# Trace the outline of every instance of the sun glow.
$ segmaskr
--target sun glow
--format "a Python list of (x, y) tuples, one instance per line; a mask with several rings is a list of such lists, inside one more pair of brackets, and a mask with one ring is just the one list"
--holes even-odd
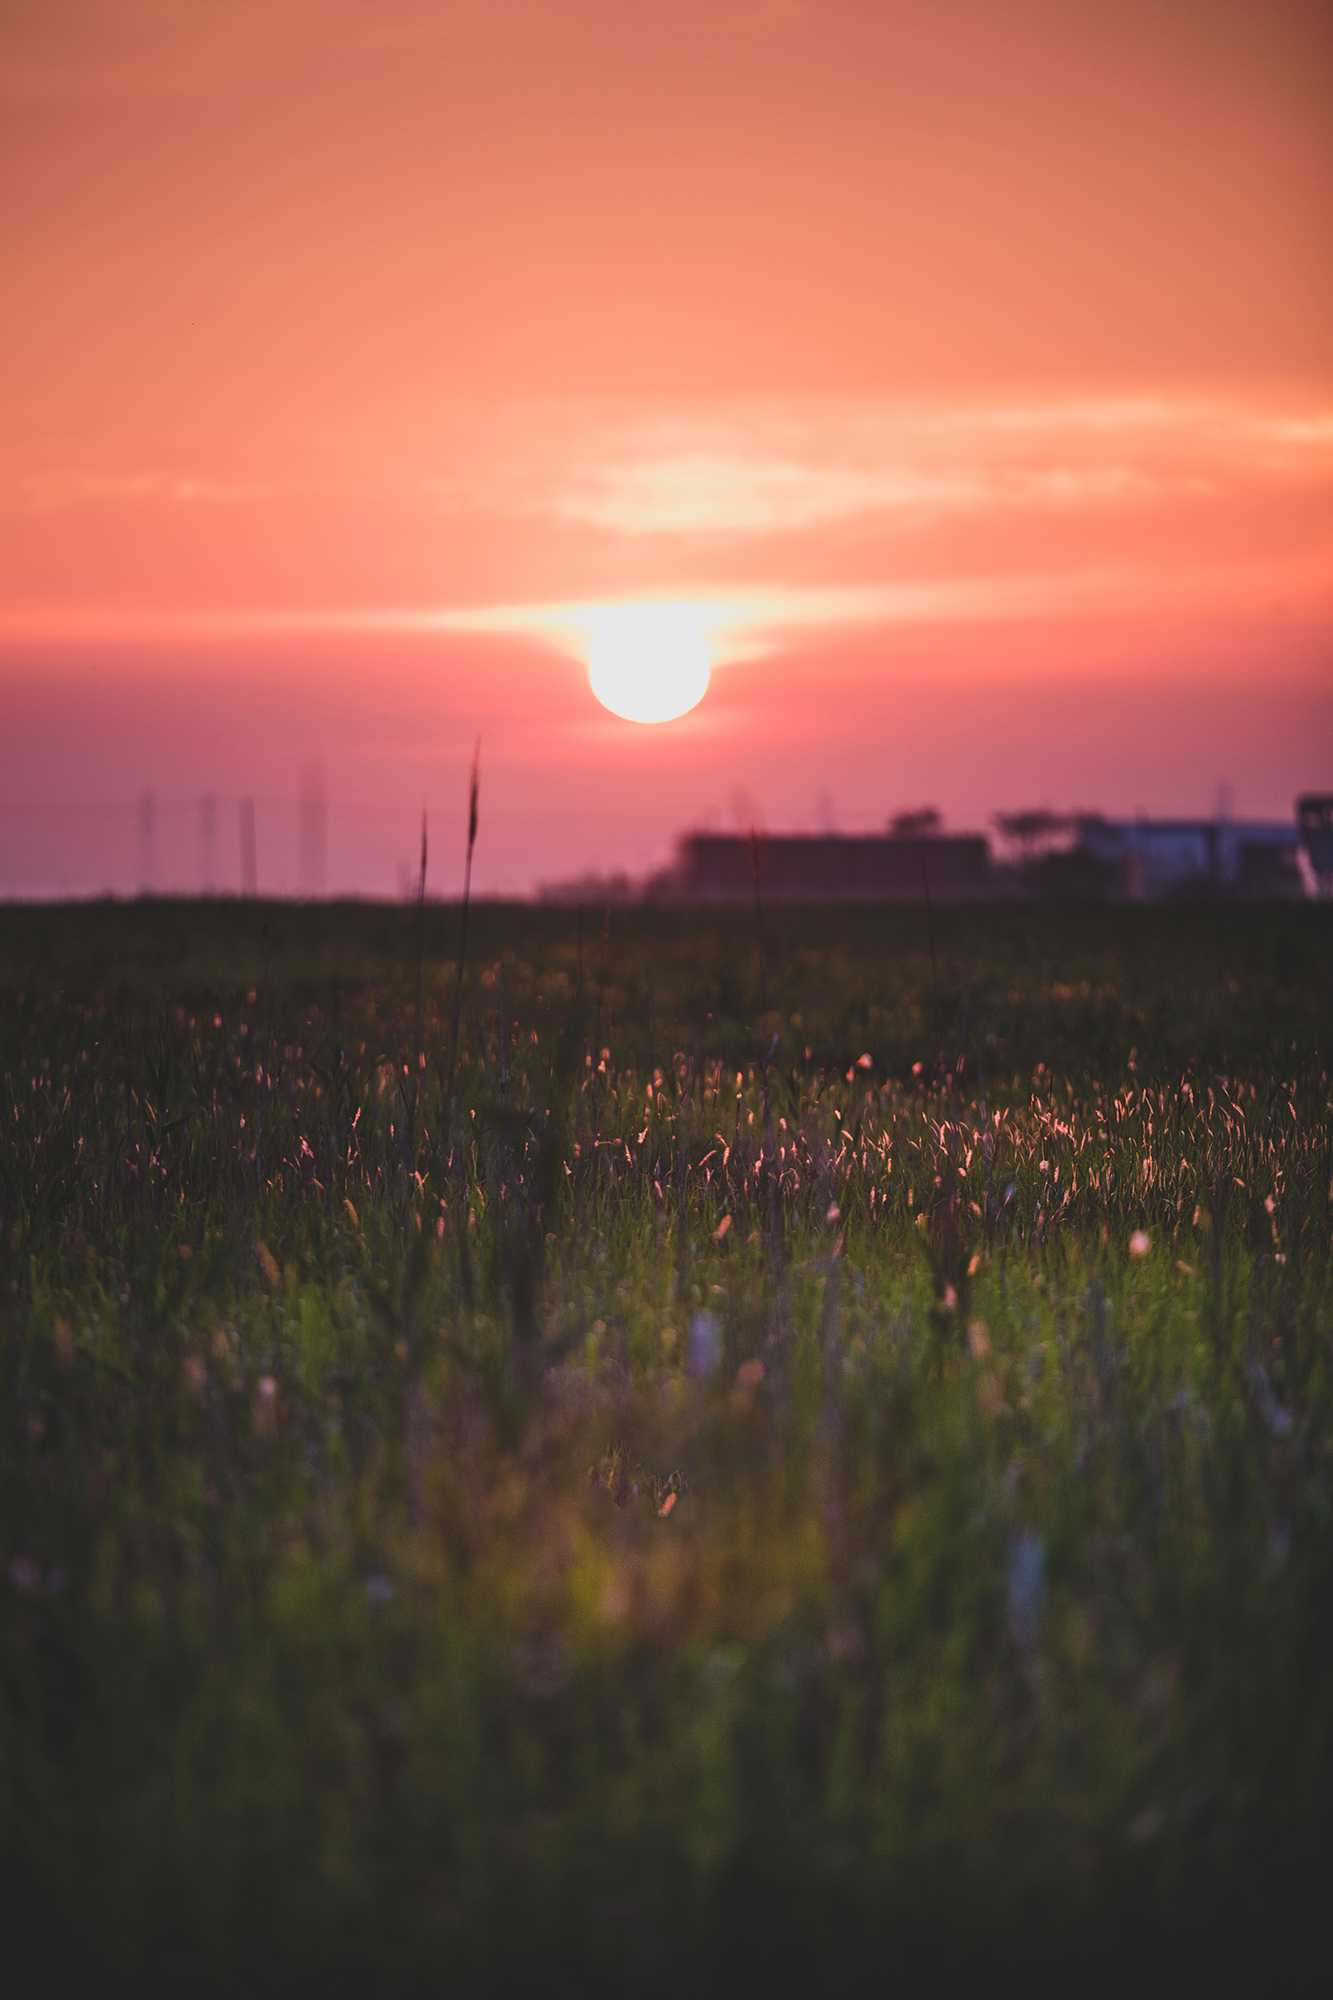
[(710, 662), (708, 641), (698, 607), (672, 602), (646, 602), (602, 607), (590, 623), (589, 674), (592, 691), (603, 706), (622, 719), (643, 724), (664, 723), (686, 714), (700, 702), (709, 686)]

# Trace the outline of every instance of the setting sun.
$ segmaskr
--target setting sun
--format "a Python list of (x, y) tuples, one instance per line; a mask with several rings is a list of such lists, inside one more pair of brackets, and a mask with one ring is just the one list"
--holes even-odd
[(710, 663), (707, 642), (697, 610), (689, 605), (656, 602), (614, 606), (599, 612), (593, 622), (589, 655), (589, 676), (592, 690), (603, 706), (622, 719), (643, 724), (663, 723), (684, 715), (701, 701), (709, 685)]

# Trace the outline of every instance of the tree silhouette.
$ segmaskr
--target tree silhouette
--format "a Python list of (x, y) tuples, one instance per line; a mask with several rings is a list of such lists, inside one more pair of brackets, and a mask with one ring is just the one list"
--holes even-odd
[(901, 840), (915, 840), (932, 839), (938, 837), (942, 826), (942, 817), (938, 810), (932, 807), (900, 811), (890, 822), (890, 832), (893, 838)]
[(1019, 846), (1025, 864), (1030, 863), (1041, 848), (1048, 846), (1057, 838), (1070, 830), (1074, 823), (1070, 816), (1056, 813), (1047, 809), (1030, 809), (1010, 814), (996, 814), (994, 823), (1005, 838)]

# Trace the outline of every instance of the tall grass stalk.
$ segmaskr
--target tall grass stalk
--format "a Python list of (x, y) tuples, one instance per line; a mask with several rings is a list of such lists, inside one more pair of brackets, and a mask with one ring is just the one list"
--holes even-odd
[(779, 1035), (769, 1035), (768, 995), (761, 884), (760, 854), (757, 828), (751, 826), (749, 845), (755, 910), (760, 981), (760, 1026), (759, 1039), (764, 1167), (768, 1193), (768, 1236), (779, 1339), (785, 1334), (787, 1321), (785, 1273), (781, 1254), (780, 1221), (777, 1180), (775, 1170), (769, 1075), (770, 1062), (778, 1047)]
[(449, 1063), (442, 1113), (446, 1147), (450, 1142), (454, 1091), (456, 1076), (470, 899), (470, 881), (473, 855), (478, 826), (479, 758), (480, 738), (476, 743), (470, 772), (468, 828), (463, 896), (461, 909), (459, 951), (451, 1029)]

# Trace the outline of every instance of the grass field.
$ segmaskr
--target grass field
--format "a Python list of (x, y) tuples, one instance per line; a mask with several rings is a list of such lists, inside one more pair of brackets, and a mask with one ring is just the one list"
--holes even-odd
[(800, 910), (755, 913), (474, 907), (460, 988), (458, 910), (149, 903), (0, 911), (0, 1868), (8, 1950), (200, 1987), (438, 1981), (459, 1992), (563, 1974), (646, 1992), (776, 1967), (817, 1976), (1002, 1963), (1141, 1975), (1147, 1953), (1271, 1963), (1321, 1905), (1333, 1830), (1333, 911), (1323, 908)]

